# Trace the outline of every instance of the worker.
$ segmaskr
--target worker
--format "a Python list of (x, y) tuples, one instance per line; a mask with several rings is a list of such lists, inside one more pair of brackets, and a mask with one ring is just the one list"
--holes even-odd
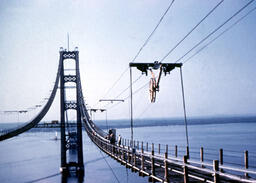
[(121, 144), (121, 135), (119, 133), (118, 138), (118, 146), (122, 145)]

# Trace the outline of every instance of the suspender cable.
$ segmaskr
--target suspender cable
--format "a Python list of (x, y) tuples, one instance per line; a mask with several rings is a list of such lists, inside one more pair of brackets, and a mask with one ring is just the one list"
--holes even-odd
[(187, 118), (186, 113), (185, 100), (184, 89), (183, 82), (182, 67), (180, 67), (180, 72), (181, 84), (182, 90), (183, 104), (184, 117), (185, 127), (186, 135), (186, 139), (187, 147), (189, 147), (188, 133), (187, 126)]
[(130, 111), (131, 125), (131, 146), (133, 149), (133, 97), (132, 93), (133, 95), (132, 90), (132, 69), (130, 66)]

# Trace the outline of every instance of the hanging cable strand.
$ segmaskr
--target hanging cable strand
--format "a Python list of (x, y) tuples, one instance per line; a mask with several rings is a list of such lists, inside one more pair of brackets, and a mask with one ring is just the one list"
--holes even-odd
[(185, 53), (185, 54), (175, 61), (175, 63), (179, 62), (181, 60), (192, 51), (206, 40), (212, 35), (216, 32), (227, 23), (236, 16), (248, 6), (255, 0), (252, 0), (249, 2), (235, 13), (229, 18), (225, 21), (219, 26), (210, 33), (200, 41), (198, 43)]
[(172, 0), (170, 4), (162, 16), (153, 30), (146, 40), (137, 53), (133, 59), (132, 62), (134, 62), (137, 58), (143, 49), (147, 44), (150, 40), (153, 35), (156, 31), (159, 26), (166, 15), (172, 6), (174, 2), (174, 0)]
[[(133, 92), (133, 95), (136, 95), (139, 91), (143, 89), (150, 84), (149, 83), (148, 80), (146, 83), (139, 88)], [(120, 104), (122, 102), (119, 102), (115, 104), (108, 108), (109, 109), (111, 109)], [(130, 96), (129, 94), (128, 96), (127, 96), (122, 100), (127, 100)], [(128, 87), (129, 90), (130, 86), (130, 84)], [(159, 75), (155, 76), (158, 77), (158, 76)], [(135, 83), (134, 81), (133, 85)]]
[(133, 141), (133, 98), (132, 83), (132, 69), (130, 66), (130, 113), (131, 117), (130, 115), (131, 123), (131, 146), (133, 149), (133, 144), (134, 146)]
[(105, 157), (99, 149), (99, 151), (102, 157), (108, 166), (115, 178), (118, 183), (120, 183), (120, 182), (112, 168), (108, 162)]
[(137, 118), (140, 119), (146, 111), (150, 110), (149, 109), (152, 105), (152, 103), (149, 103), (143, 111), (139, 114)]
[(121, 79), (128, 70), (128, 68), (125, 69), (125, 70), (119, 77), (115, 82), (108, 90), (102, 98), (105, 98), (109, 93), (116, 85)]
[[(112, 99), (117, 99), (126, 91), (130, 88), (130, 85), (127, 87), (115, 97)], [(137, 79), (133, 81), (133, 85), (134, 84), (143, 76), (141, 74)], [(110, 102), (108, 103), (104, 106), (102, 107), (105, 108), (112, 103)], [(121, 103), (120, 101), (119, 103)]]
[(183, 38), (169, 51), (160, 61), (161, 62), (163, 62), (176, 48), (190, 35), (203, 21), (217, 9), (217, 7), (225, 1), (223, 0), (222, 0), (208, 13), (206, 13), (208, 14), (196, 24)]
[[(115, 99), (116, 99), (121, 96), (124, 92), (128, 90), (130, 86), (128, 86), (128, 87), (124, 89), (121, 93), (116, 96)], [(136, 80), (134, 80), (132, 84), (134, 85), (142, 76), (141, 74)]]
[(181, 82), (182, 92), (183, 104), (184, 118), (185, 125), (186, 137), (187, 147), (189, 147), (188, 133), (187, 124), (187, 117), (186, 112), (185, 97), (184, 89), (183, 78), (182, 71), (182, 67), (180, 67), (180, 74)]
[[(133, 95), (135, 95), (141, 90), (147, 86), (148, 86), (149, 83), (147, 82), (139, 88), (133, 92)], [(119, 102), (115, 104), (108, 108), (108, 110), (113, 108), (122, 103), (123, 102)], [(129, 95), (122, 100), (126, 101), (129, 97), (130, 99), (130, 95)]]
[(256, 7), (255, 7), (239, 19), (226, 29), (213, 39), (201, 48), (191, 56), (182, 63), (184, 64), (188, 61), (192, 59), (192, 58), (198, 54), (203, 50), (206, 48), (215, 41), (219, 38), (224, 34), (234, 27), (236, 25), (245, 18), (251, 13), (256, 10)]
[[(135, 61), (140, 54), (144, 47), (147, 45), (151, 38), (154, 34), (163, 20), (166, 15), (172, 6), (175, 0), (172, 0), (168, 7), (164, 13), (161, 17), (157, 24), (153, 30), (147, 38), (136, 54), (132, 60), (131, 62), (135, 62)], [(109, 93), (117, 84), (128, 70), (129, 68), (128, 66), (122, 73), (119, 77), (110, 88), (102, 98), (106, 97)], [(96, 105), (99, 103), (98, 101)]]

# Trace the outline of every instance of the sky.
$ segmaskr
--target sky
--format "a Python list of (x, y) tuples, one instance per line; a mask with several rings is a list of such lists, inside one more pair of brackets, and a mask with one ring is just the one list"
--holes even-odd
[[(45, 98), (49, 97), (56, 77), (60, 47), (67, 48), (67, 33), (69, 33), (70, 42), (69, 46), (71, 51), (77, 46), (79, 50), (80, 70), (84, 97), (89, 108), (106, 108), (108, 119), (128, 119), (130, 114), (130, 103), (129, 98), (120, 104), (98, 103), (99, 99), (110, 98), (116, 98), (123, 90), (129, 86), (129, 72), (128, 67), (140, 48), (153, 30), (171, 2), (170, 0), (132, 0), (128, 1), (112, 0), (28, 0), (24, 1), (16, 0), (0, 0), (0, 75), (0, 111), (13, 110), (25, 110), (39, 104), (45, 104)], [(183, 72), (187, 117), (193, 117), (255, 115), (256, 103), (256, 79), (255, 75), (256, 61), (256, 11), (254, 11), (227, 32), (184, 64), (182, 68)], [(152, 62), (160, 60), (220, 1), (191, 0), (181, 1), (176, 0), (147, 44), (134, 62)], [(132, 68), (132, 74), (133, 80), (139, 79), (133, 86), (134, 91), (142, 87), (144, 87), (133, 95), (134, 118), (182, 117), (183, 113), (180, 77), (179, 69), (173, 70), (169, 75), (161, 77), (160, 88), (155, 103), (150, 103), (148, 83), (151, 76), (142, 75), (138, 69)], [(245, 0), (226, 0), (183, 41), (163, 62), (168, 63), (173, 63), (212, 31), (225, 21), (249, 1)], [(251, 4), (213, 35), (179, 62), (183, 62), (237, 20), (251, 10), (256, 7), (256, 1)], [(25, 114), (7, 114), (0, 113), (0, 122), (27, 121), (33, 117), (41, 108), (36, 108)], [(52, 107), (43, 120), (58, 120), (60, 111), (59, 106), (59, 93), (58, 93)], [(94, 119), (105, 119), (106, 114), (98, 112), (94, 115)], [(123, 99), (128, 97), (131, 91), (127, 90), (117, 98)], [(119, 81), (112, 87), (115, 82), (125, 70), (126, 71)], [(71, 119), (74, 118), (74, 114), (70, 113)], [(154, 71), (156, 75), (160, 71)]]

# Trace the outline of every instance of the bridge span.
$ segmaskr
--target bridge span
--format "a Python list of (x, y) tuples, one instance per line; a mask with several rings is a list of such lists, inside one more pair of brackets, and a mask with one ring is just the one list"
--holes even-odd
[[(121, 143), (119, 144), (112, 142), (107, 138), (108, 134), (97, 126), (92, 120), (86, 107), (83, 95), (80, 77), (78, 51), (71, 51), (61, 50), (60, 53), (59, 66), (53, 90), (48, 101), (36, 117), (27, 123), (18, 128), (14, 129), (8, 130), (0, 136), (0, 141), (2, 141), (14, 137), (31, 129), (38, 125), (38, 124), (48, 111), (56, 95), (56, 93), (60, 80), (61, 98), (61, 117), (59, 126), (61, 129), (61, 169), (64, 174), (65, 170), (69, 171), (69, 167), (75, 167), (76, 171), (83, 172), (82, 137), (82, 123), (87, 134), (93, 143), (102, 151), (120, 163), (133, 171), (138, 173), (139, 176), (147, 176), (150, 183), (151, 182), (163, 182), (167, 183), (172, 182), (246, 182), (250, 183), (256, 182), (256, 170), (248, 168), (248, 151), (245, 155), (245, 166), (239, 168), (223, 164), (222, 156), (218, 159), (213, 159), (211, 164), (203, 160), (203, 149), (201, 155), (201, 159), (197, 160), (190, 157), (188, 146), (186, 153), (182, 158), (169, 154), (168, 146), (165, 147), (165, 151), (160, 152), (154, 144), (149, 144), (145, 142), (138, 142), (122, 139)], [(76, 86), (76, 101), (71, 102), (66, 99), (65, 92), (65, 82), (75, 82)], [(77, 111), (76, 130), (75, 132), (71, 132), (68, 124), (68, 119), (64, 112), (69, 109)], [(76, 71), (75, 75), (65, 75), (63, 63), (65, 59), (74, 59), (76, 62)], [(77, 161), (75, 162), (66, 159), (66, 153), (70, 148), (70, 139), (74, 137), (75, 146), (74, 148), (77, 152)]]

